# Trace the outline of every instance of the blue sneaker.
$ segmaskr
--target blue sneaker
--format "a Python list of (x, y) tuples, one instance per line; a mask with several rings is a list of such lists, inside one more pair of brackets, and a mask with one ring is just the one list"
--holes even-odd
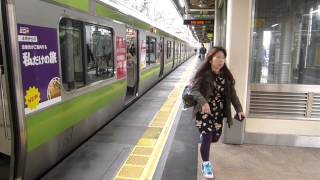
[(202, 165), (202, 173), (204, 178), (208, 178), (213, 179), (214, 177), (214, 176), (211, 164), (210, 162), (203, 162)]

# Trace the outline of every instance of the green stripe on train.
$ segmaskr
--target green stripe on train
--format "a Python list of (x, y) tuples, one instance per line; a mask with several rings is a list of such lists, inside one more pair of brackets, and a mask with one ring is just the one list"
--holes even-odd
[(158, 76), (160, 71), (160, 66), (158, 65), (154, 67), (153, 67), (142, 72), (141, 78), (141, 82), (143, 82), (149, 79), (154, 76)]
[(52, 0), (54, 1), (61, 4), (65, 5), (65, 6), (81, 10), (87, 12), (89, 11), (89, 0)]
[(97, 90), (75, 98), (57, 105), (35, 114), (27, 117), (27, 121), (28, 151), (29, 152), (52, 139), (63, 132), (67, 129), (77, 124), (81, 121), (89, 117), (102, 108), (110, 104), (124, 95), (126, 88), (126, 81), (122, 80), (121, 82), (117, 82), (111, 85), (101, 88)]

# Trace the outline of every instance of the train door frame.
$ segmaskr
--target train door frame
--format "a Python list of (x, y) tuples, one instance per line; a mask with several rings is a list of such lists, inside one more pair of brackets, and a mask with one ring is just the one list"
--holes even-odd
[(173, 56), (172, 54), (173, 62), (172, 69), (174, 69), (176, 63), (175, 58), (176, 58), (176, 54), (175, 47), (176, 49), (175, 45), (176, 47), (176, 41), (173, 39), (172, 43), (173, 41), (172, 50)]
[(161, 78), (163, 76), (164, 66), (165, 62), (164, 61), (165, 56), (164, 58), (164, 47), (165, 49), (164, 44), (164, 37), (160, 37), (160, 48), (159, 46), (160, 54), (160, 70), (159, 77)]
[[(12, 158), (12, 154), (13, 145), (11, 141), (11, 125), (10, 118), (8, 118), (9, 114), (8, 106), (5, 104), (9, 104), (9, 99), (6, 95), (7, 85), (7, 79), (6, 81), (7, 72), (5, 72), (5, 54), (6, 54), (4, 49), (5, 47), (3, 31), (3, 25), (2, 18), (0, 18), (0, 163), (1, 161), (0, 169), (2, 173), (1, 175), (0, 173), (0, 179), (9, 179), (10, 175), (10, 166)], [(3, 17), (2, 10), (2, 2), (0, 2), (0, 11), (1, 17)]]
[(1, 48), (3, 59), (4, 67), (4, 71), (7, 76), (6, 79), (6, 86), (8, 103), (6, 108), (8, 108), (8, 115), (10, 123), (11, 137), (11, 147), (10, 166), (9, 179), (23, 179), (25, 166), (25, 162), (27, 150), (27, 135), (25, 125), (24, 100), (22, 82), (21, 68), (20, 63), (20, 59), (18, 47), (18, 42), (16, 17), (15, 8), (15, 2), (4, 1), (0, 1), (0, 12), (1, 16), (0, 21), (0, 41), (3, 43)]
[[(128, 67), (131, 67), (129, 66), (128, 65), (128, 54), (130, 50), (128, 49), (131, 47), (126, 47), (127, 51), (126, 55), (127, 61), (127, 87), (125, 100), (127, 105), (129, 103), (138, 96), (139, 83), (139, 79), (140, 69), (139, 70), (140, 64), (140, 57), (139, 59), (140, 54), (139, 47), (140, 47), (139, 40), (139, 30), (131, 27), (130, 26), (126, 26), (126, 44), (128, 41), (127, 42), (128, 36), (128, 30), (132, 30), (135, 31), (135, 40), (136, 44), (135, 51), (136, 55), (132, 58), (135, 58), (135, 60), (133, 63), (134, 84), (134, 86), (133, 88), (128, 86), (128, 79), (129, 75), (128, 72)], [(127, 46), (127, 44), (125, 45)], [(131, 56), (131, 53), (130, 54)]]

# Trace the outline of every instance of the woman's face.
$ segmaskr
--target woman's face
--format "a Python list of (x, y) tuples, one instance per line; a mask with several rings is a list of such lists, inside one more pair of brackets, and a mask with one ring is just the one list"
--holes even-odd
[(218, 51), (212, 58), (209, 62), (211, 63), (211, 69), (219, 70), (224, 66), (225, 60), (225, 56), (223, 52), (222, 51)]

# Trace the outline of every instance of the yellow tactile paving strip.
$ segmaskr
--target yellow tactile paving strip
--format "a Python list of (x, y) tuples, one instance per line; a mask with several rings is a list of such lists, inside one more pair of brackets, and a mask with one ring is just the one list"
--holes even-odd
[(167, 139), (173, 123), (181, 103), (181, 95), (185, 85), (190, 78), (196, 61), (194, 59), (191, 66), (189, 66), (181, 79), (177, 85), (170, 93), (167, 99), (164, 103), (160, 109), (155, 115), (149, 124), (144, 133), (142, 137), (140, 138), (130, 154), (127, 159), (117, 173), (114, 179), (117, 180), (134, 180), (136, 179), (151, 180), (152, 178), (160, 158), (165, 144), (166, 144)]

